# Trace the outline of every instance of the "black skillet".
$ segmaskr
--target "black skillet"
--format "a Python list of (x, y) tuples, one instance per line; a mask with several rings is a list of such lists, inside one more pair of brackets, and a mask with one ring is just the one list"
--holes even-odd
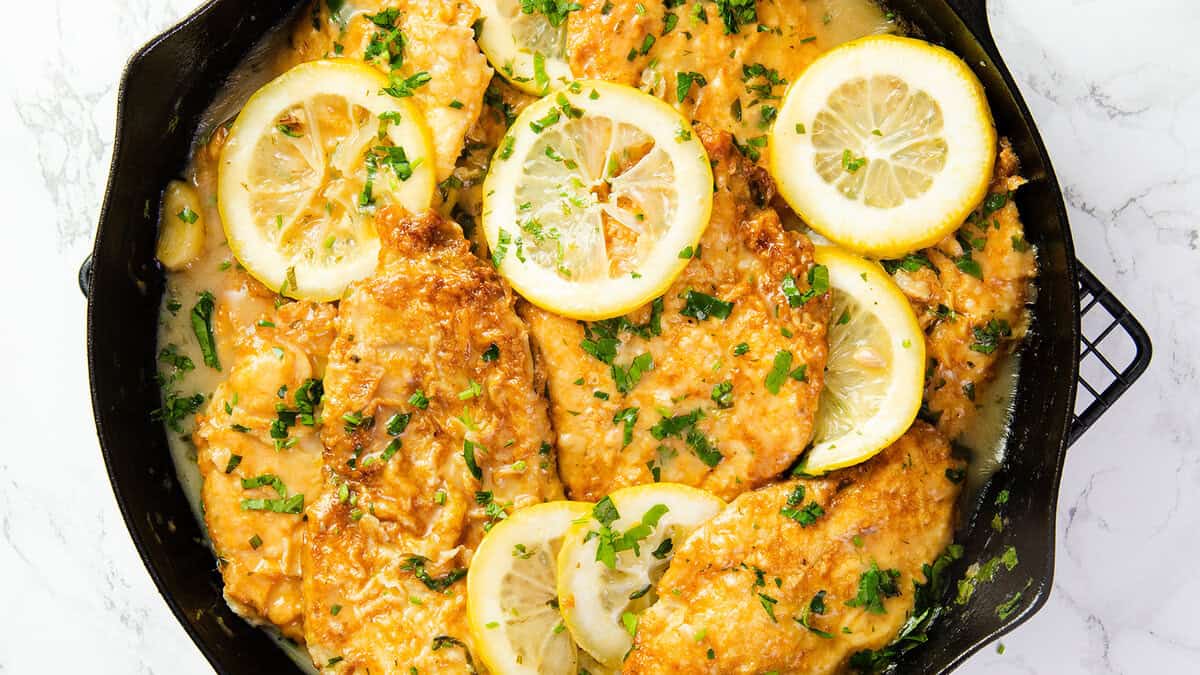
[[(160, 405), (154, 356), (159, 305), (165, 277), (154, 259), (158, 206), (165, 181), (183, 170), (202, 114), (254, 43), (295, 12), (307, 11), (313, 0), (213, 0), (133, 55), (122, 78), (112, 167), (93, 252), (80, 271), (80, 287), (88, 297), (88, 351), (94, 412), (100, 443), (119, 507), (140, 555), (166, 602), (212, 666), (220, 673), (294, 672), (295, 666), (269, 638), (234, 615), (222, 600), (220, 577), (175, 474), (162, 425), (148, 414)], [(979, 588), (970, 604), (951, 604), (925, 644), (909, 652), (899, 663), (902, 672), (946, 673), (980, 648), (1032, 616), (1046, 601), (1052, 584), (1056, 505), (1059, 481), (1067, 447), (1131, 385), (1150, 362), (1150, 341), (1139, 323), (1076, 261), (1062, 196), (1047, 154), (1030, 115), (989, 34), (984, 0), (892, 0), (888, 5), (924, 37), (963, 56), (984, 83), (1000, 133), (1011, 138), (1030, 183), (1016, 194), (1030, 241), (1039, 249), (1040, 273), (1031, 334), (1025, 343), (1006, 462), (979, 494), (958, 536), (966, 555), (950, 572), (958, 579), (969, 561), (987, 558), (1012, 545), (1018, 550), (1020, 565)], [(1080, 358), (1095, 358), (1111, 376), (1098, 385), (1078, 379), (1089, 405), (1075, 407)], [(1103, 354), (1102, 340), (1124, 334), (1133, 342), (1133, 356), (1115, 365)], [(1000, 490), (1008, 490), (1007, 529), (998, 534), (989, 526)], [(1105, 318), (1098, 335), (1080, 336), (1080, 315), (1089, 311)], [(994, 608), (1021, 591), (1013, 613), (1001, 620)]]

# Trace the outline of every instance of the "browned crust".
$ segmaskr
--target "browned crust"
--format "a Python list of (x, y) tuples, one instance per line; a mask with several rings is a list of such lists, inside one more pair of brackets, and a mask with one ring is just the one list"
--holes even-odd
[[(534, 371), (526, 327), (515, 314), (511, 292), (491, 266), (473, 256), (459, 226), (430, 211), (412, 216), (397, 209), (383, 209), (376, 220), (383, 246), (374, 276), (352, 285), (341, 305), (338, 326), (325, 381), (324, 463), (328, 478), (325, 494), (310, 512), (304, 583), (306, 634), (315, 663), (339, 656), (346, 672), (384, 672), (415, 665), (424, 673), (465, 669), (466, 651), (455, 648), (434, 649), (437, 636), (450, 636), (470, 646), (472, 640), (465, 618), (465, 585), (460, 580), (442, 591), (425, 586), (409, 561), (421, 557), (426, 573), (435, 578), (466, 568), (490, 518), (476, 494), (484, 490), (507, 511), (562, 496), (551, 448), (555, 440)], [(396, 414), (412, 416), (399, 436), (387, 432), (387, 421)], [(478, 476), (464, 458), (466, 442), (473, 443)], [(359, 415), (374, 420), (373, 424), (345, 424)], [(418, 390), (428, 399), (424, 407), (411, 401)]]
[[(769, 204), (775, 189), (767, 173), (742, 156), (729, 134), (697, 124), (695, 128), (714, 166), (715, 188), (712, 218), (695, 256), (662, 298), (662, 335), (648, 338), (624, 332), (617, 363), (628, 364), (637, 354), (650, 353), (655, 365), (628, 394), (615, 389), (609, 366), (580, 349), (586, 333), (583, 324), (525, 304), (521, 307), (548, 373), (552, 415), (559, 438), (560, 472), (573, 499), (595, 500), (622, 486), (653, 482), (655, 466), (662, 480), (687, 483), (729, 498), (772, 479), (794, 462), (809, 442), (827, 354), (826, 329), (831, 302), (825, 293), (796, 308), (790, 307), (782, 286), (785, 277), (792, 276), (801, 292), (808, 290), (808, 273), (814, 264), (812, 243), (802, 233), (786, 230)], [(649, 430), (665, 414), (686, 415), (699, 407), (705, 414), (697, 427), (725, 456), (716, 467), (707, 467), (681, 438), (655, 439)], [(698, 321), (681, 314), (688, 290), (705, 293), (735, 304), (729, 318)], [(787, 380), (778, 395), (769, 394), (763, 383), (778, 350), (792, 352), (796, 367), (807, 363), (806, 381)], [(621, 410), (633, 407), (640, 410), (631, 443), (626, 446), (613, 418)], [(718, 409), (711, 397), (714, 385), (730, 381), (735, 401), (732, 409)], [(650, 303), (629, 314), (634, 323), (646, 323), (651, 313)], [(749, 349), (745, 355), (736, 355), (733, 348), (744, 341)], [(604, 401), (594, 397), (594, 390), (609, 395)], [(769, 417), (780, 421), (774, 425), (759, 424)]]
[[(937, 270), (923, 267), (914, 272), (899, 270), (893, 276), (909, 298), (925, 331), (929, 364), (925, 391), (926, 415), (949, 438), (957, 438), (974, 420), (978, 403), (976, 396), (996, 375), (998, 363), (1014, 349), (1026, 332), (1029, 320), (1026, 306), (1032, 296), (1037, 269), (1036, 250), (1025, 242), (1023, 225), (1015, 202), (1010, 197), (999, 210), (985, 213), (981, 206), (962, 228), (934, 246), (921, 251)], [(1026, 181), (1020, 177), (1018, 159), (1007, 139), (1002, 139), (989, 195), (1010, 195)], [(1001, 339), (994, 352), (985, 353), (971, 347), (979, 342), (978, 330), (986, 331), (990, 321), (1006, 322), (1012, 334)], [(983, 279), (976, 278), (959, 267), (965, 251), (963, 241), (976, 241), (971, 257), (978, 264)]]
[[(954, 507), (960, 487), (945, 476), (948, 470), (962, 468), (943, 436), (920, 421), (904, 437), (867, 463), (817, 479), (787, 481), (738, 496), (726, 509), (687, 538), (656, 589), (660, 600), (640, 617), (635, 646), (624, 664), (625, 673), (745, 672), (818, 673), (841, 672), (854, 651), (881, 648), (892, 639), (914, 605), (913, 582), (923, 580), (922, 565), (937, 556), (951, 541)], [(881, 569), (898, 569), (900, 596), (887, 599), (883, 615), (845, 605), (857, 595), (860, 576), (873, 562)], [(825, 513), (807, 528), (781, 514), (797, 485), (805, 487), (804, 504), (818, 503)], [(824, 639), (796, 622), (819, 591), (825, 591), (826, 613), (807, 617), (809, 625), (833, 635)], [(761, 604), (759, 593), (771, 599), (774, 621)]]

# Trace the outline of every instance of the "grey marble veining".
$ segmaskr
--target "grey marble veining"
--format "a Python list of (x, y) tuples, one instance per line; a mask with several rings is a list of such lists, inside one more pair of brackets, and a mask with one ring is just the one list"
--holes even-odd
[[(1200, 417), (1197, 413), (1200, 388), (1200, 144), (1200, 4), (1182, 0), (991, 0), (990, 17), (998, 42), (1038, 121), (1066, 195), (1079, 256), (1144, 320), (1156, 343), (1156, 360), (1136, 388), (1071, 450), (1059, 497), (1057, 568), (1053, 594), (1043, 611), (1003, 640), (1004, 654), (990, 647), (963, 666), (963, 673), (1099, 673), (1194, 672), (1200, 662), (1200, 638), (1192, 628), (1193, 606), (1200, 602), (1200, 579), (1190, 568), (1200, 556)], [(92, 427), (83, 341), (84, 307), (73, 274), (90, 245), (111, 152), (116, 86), (124, 61), (140, 44), (196, 7), (196, 0), (52, 0), (21, 4), (20, 25), (7, 35), (9, 57), (0, 63), (0, 182), (7, 207), (0, 277), (7, 317), (0, 333), (0, 352), (11, 360), (0, 398), (7, 433), (0, 457), (0, 571), (7, 607), (0, 620), (0, 672), (207, 673), (210, 669), (167, 610), (134, 552), (107, 483)]]

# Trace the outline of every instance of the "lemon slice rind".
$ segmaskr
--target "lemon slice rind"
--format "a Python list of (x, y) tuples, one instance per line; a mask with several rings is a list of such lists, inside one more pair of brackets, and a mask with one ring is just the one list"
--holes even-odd
[[(477, 39), (479, 46), (495, 70), (515, 86), (528, 94), (541, 95), (573, 79), (570, 67), (561, 51), (565, 48), (565, 27), (554, 28), (540, 13), (522, 14), (519, 0), (475, 0), (482, 20)], [(519, 22), (526, 30), (538, 32), (542, 36), (560, 44), (557, 50), (550, 44), (544, 52), (533, 45), (520, 44), (519, 37), (525, 32), (518, 27)], [(540, 81), (537, 64), (538, 58), (543, 59)]]
[[(578, 664), (573, 638), (561, 625), (562, 619), (549, 603), (556, 599), (557, 547), (573, 522), (588, 515), (592, 507), (587, 503), (558, 501), (520, 509), (493, 527), (475, 552), (467, 577), (468, 599), (468, 619), (479, 655), (492, 673), (503, 674), (550, 672), (576, 672)], [(515, 645), (514, 638), (517, 634), (542, 638), (538, 645)], [(514, 594), (520, 594), (527, 606), (518, 608), (510, 604)], [(524, 585), (521, 589), (514, 588), (513, 584)]]
[[(338, 300), (348, 283), (368, 276), (376, 267), (380, 245), (370, 213), (355, 213), (371, 221), (362, 225), (357, 235), (336, 243), (336, 260), (328, 261), (329, 253), (321, 250), (324, 236), (304, 229), (312, 222), (294, 223), (290, 214), (279, 213), (277, 223), (256, 214), (251, 200), (259, 182), (254, 177), (256, 155), (267, 134), (280, 134), (278, 118), (288, 110), (316, 99), (344, 99), (348, 110), (358, 106), (377, 120), (381, 114), (390, 113), (386, 134), (393, 146), (404, 148), (413, 167), (410, 178), (401, 182), (390, 169), (378, 168), (372, 191), (381, 202), (385, 200), (415, 212), (427, 208), (432, 202), (435, 186), (432, 137), (418, 108), (407, 99), (394, 98), (381, 91), (389, 85), (386, 76), (365, 64), (349, 60), (329, 60), (301, 63), (261, 88), (249, 99), (231, 128), (222, 152), (218, 180), (218, 204), (225, 233), (232, 252), (249, 273), (274, 291), (282, 289), (291, 297), (317, 301)], [(362, 153), (356, 158), (345, 156), (340, 144), (331, 153), (324, 144), (330, 139), (321, 139), (322, 151), (310, 145), (305, 156), (321, 155), (325, 163), (320, 181), (309, 189), (299, 190), (292, 208), (302, 209), (306, 201), (320, 199), (331, 175), (330, 164), (365, 164), (365, 152), (375, 143), (364, 136), (356, 140)], [(287, 228), (296, 236), (322, 242), (289, 254), (270, 232)], [(296, 287), (286, 287), (290, 271)], [(359, 209), (354, 202), (347, 209)]]
[[(957, 228), (986, 195), (995, 162), (996, 134), (993, 119), (981, 83), (967, 65), (953, 53), (920, 40), (888, 35), (865, 37), (836, 47), (817, 60), (790, 86), (770, 137), (771, 171), (784, 198), (811, 227), (843, 247), (877, 257), (892, 258), (935, 243)], [(886, 128), (895, 118), (880, 112), (886, 108), (888, 92), (871, 91), (867, 96), (875, 103), (873, 120), (846, 120), (844, 106), (835, 115), (849, 132), (842, 135), (854, 167), (859, 159), (867, 162), (854, 171), (870, 171), (870, 162), (891, 162), (897, 173), (919, 165), (919, 153), (906, 151), (924, 138), (946, 144), (942, 166), (935, 170), (919, 167), (930, 179), (929, 186), (905, 195), (897, 207), (868, 206), (862, 193), (849, 197), (820, 175), (817, 164), (819, 151), (814, 140), (814, 124), (820, 112), (834, 114), (829, 108), (831, 95), (848, 83), (880, 77), (897, 78), (907, 84), (908, 106), (916, 95), (935, 101), (940, 123), (920, 116), (929, 129)], [(904, 116), (904, 108), (889, 114)]]
[[(483, 227), (497, 267), (515, 289), (534, 305), (567, 317), (584, 320), (599, 320), (625, 314), (665, 292), (689, 261), (681, 252), (698, 244), (711, 216), (713, 179), (707, 153), (688, 121), (666, 103), (631, 87), (599, 81), (577, 81), (531, 104), (520, 114), (496, 154), (484, 184)], [(589, 189), (603, 184), (613, 184), (633, 173), (653, 181), (649, 190), (640, 182), (637, 188), (669, 194), (674, 200), (670, 222), (656, 224), (666, 230), (651, 242), (649, 251), (630, 272), (585, 279), (527, 255), (522, 261), (517, 240), (524, 236), (519, 225), (541, 209), (555, 206), (553, 201), (530, 205), (516, 196), (524, 184), (547, 179), (542, 175), (530, 174), (527, 165), (539, 159), (546, 135), (570, 133), (589, 119), (600, 118), (654, 140), (651, 155), (669, 170), (666, 174), (661, 167), (636, 167), (610, 181), (603, 176), (585, 176), (571, 203), (561, 196), (563, 183), (555, 184), (555, 199), (597, 221), (608, 206), (590, 198)], [(566, 247), (588, 248), (588, 240), (604, 239), (585, 223), (578, 225), (579, 237), (566, 232)], [(538, 131), (541, 122), (564, 108), (564, 102), (581, 116), (576, 120), (563, 113), (555, 123)], [(567, 136), (566, 142), (579, 143), (580, 139)]]
[[(636, 613), (650, 604), (655, 597), (652, 590), (644, 590), (657, 581), (686, 537), (700, 525), (720, 512), (726, 505), (721, 499), (703, 490), (679, 484), (657, 483), (620, 489), (609, 495), (621, 516), (612, 527), (622, 532), (641, 521), (642, 517), (659, 503), (668, 507), (650, 536), (640, 542), (640, 556), (629, 550), (618, 553), (616, 570), (612, 570), (595, 560), (598, 542), (595, 538), (585, 541), (589, 531), (599, 530), (599, 524), (593, 517), (576, 523), (567, 532), (558, 560), (558, 595), (563, 618), (576, 643), (607, 668), (618, 669), (633, 640), (622, 617), (628, 610)], [(672, 539), (671, 550), (660, 558), (653, 554), (667, 537)], [(640, 593), (640, 597), (632, 600), (628, 596)]]
[(830, 355), (826, 367), (826, 378), (815, 421), (813, 446), (803, 459), (803, 471), (814, 476), (863, 462), (889, 446), (910, 428), (920, 408), (924, 383), (925, 359), (924, 335), (904, 294), (878, 264), (832, 246), (817, 246), (815, 260), (828, 268), (834, 305), (829, 326)]

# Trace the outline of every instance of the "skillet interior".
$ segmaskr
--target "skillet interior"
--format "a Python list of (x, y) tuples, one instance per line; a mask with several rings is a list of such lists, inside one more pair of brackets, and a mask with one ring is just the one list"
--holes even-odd
[[(151, 420), (148, 412), (160, 406), (154, 358), (156, 327), (164, 277), (154, 258), (158, 204), (165, 181), (185, 166), (194, 130), (225, 79), (262, 35), (308, 3), (302, 0), (214, 0), (171, 31), (153, 41), (130, 60), (119, 97), (118, 129), (107, 195), (98, 230), (89, 284), (88, 346), (93, 404), (101, 445), (117, 500), (141, 557), (174, 613), (216, 670), (223, 673), (290, 672), (295, 667), (262, 631), (252, 628), (229, 610), (221, 596), (222, 582), (176, 478), (162, 425)], [(1056, 499), (1077, 373), (1078, 318), (1073, 250), (1061, 195), (1045, 151), (1025, 107), (986, 33), (981, 0), (954, 0), (981, 37), (978, 41), (943, 0), (893, 0), (889, 4), (923, 36), (964, 56), (984, 82), (1000, 132), (1011, 138), (1030, 183), (1016, 194), (1030, 241), (1039, 247), (1039, 282), (1032, 331), (1023, 346), (1023, 362), (1036, 364), (1020, 377), (1006, 463), (972, 503), (963, 506), (969, 517), (957, 539), (967, 550), (949, 578), (958, 579), (969, 562), (995, 555), (1011, 544), (1018, 549), (1019, 567), (980, 587), (968, 606), (951, 605), (927, 644), (909, 653), (900, 666), (906, 672), (946, 672), (982, 646), (1032, 615), (1046, 600), (1052, 581)], [(995, 496), (1003, 488), (1011, 493), (1005, 512), (1011, 524), (999, 535), (990, 528)], [(1002, 623), (994, 607), (1024, 589), (1019, 610)]]

